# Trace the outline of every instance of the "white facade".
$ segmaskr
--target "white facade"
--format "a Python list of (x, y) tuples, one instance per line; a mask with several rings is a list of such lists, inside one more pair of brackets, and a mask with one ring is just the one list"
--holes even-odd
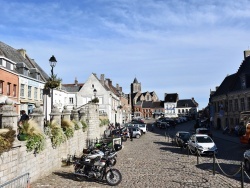
[(103, 85), (102, 84), (98, 78), (93, 74), (92, 73), (80, 90), (77, 94), (77, 107), (82, 107), (80, 106), (84, 105), (93, 99), (94, 99), (94, 89), (96, 89), (96, 96), (99, 100), (99, 113), (106, 113), (108, 117), (110, 122), (113, 123), (117, 122), (122, 123), (122, 111), (118, 107), (121, 103), (119, 97), (113, 93), (113, 92)]
[(176, 110), (177, 102), (165, 102), (164, 105), (165, 113), (165, 117), (171, 117), (169, 118), (174, 117), (178, 117), (177, 113), (178, 114)]
[(31, 77), (26, 77), (22, 75), (20, 75), (19, 78), (19, 88), (20, 110), (24, 110), (28, 113), (30, 113), (33, 111), (33, 107), (34, 109), (36, 103), (39, 103), (41, 106), (43, 102), (43, 93), (44, 83), (35, 79), (29, 78)]

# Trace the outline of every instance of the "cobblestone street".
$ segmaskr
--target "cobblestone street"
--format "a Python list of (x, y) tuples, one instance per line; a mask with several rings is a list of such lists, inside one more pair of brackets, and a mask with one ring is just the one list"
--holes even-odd
[[(171, 139), (169, 139), (162, 134), (149, 132), (138, 139), (131, 141), (124, 142), (124, 147), (118, 154), (117, 163), (115, 168), (119, 169), (122, 174), (122, 182), (116, 187), (128, 187), (132, 188), (145, 187), (163, 187), (176, 188), (180, 187), (190, 188), (192, 187), (213, 188), (224, 187), (222, 188), (242, 187), (239, 178), (232, 177), (228, 177), (222, 174), (217, 173), (213, 176), (212, 168), (213, 170), (212, 158), (208, 157), (204, 157), (200, 158), (199, 166), (197, 163), (197, 158), (193, 155), (187, 155), (187, 152), (183, 151), (172, 144)], [(73, 172), (72, 166), (70, 167), (63, 167), (51, 175), (44, 177), (37, 181), (32, 183), (30, 187), (34, 188), (43, 187), (43, 188), (50, 187), (95, 187), (110, 187), (105, 182), (85, 181), (80, 182), (76, 180), (71, 172)], [(245, 183), (243, 187), (250, 187), (249, 183)]]

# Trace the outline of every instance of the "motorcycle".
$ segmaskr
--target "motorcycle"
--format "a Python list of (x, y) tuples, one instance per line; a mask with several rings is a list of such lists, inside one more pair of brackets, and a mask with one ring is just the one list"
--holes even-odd
[(98, 154), (103, 157), (108, 156), (109, 156), (111, 165), (114, 166), (115, 166), (116, 162), (117, 162), (116, 158), (117, 156), (117, 152), (122, 149), (122, 146), (120, 144), (116, 144), (114, 145), (114, 149), (110, 148), (110, 146), (104, 143), (99, 143), (94, 146), (96, 147), (90, 146), (86, 149), (83, 150), (83, 154), (81, 158), (84, 158), (86, 154)]
[(74, 173), (76, 177), (78, 180), (82, 180), (82, 178), (88, 178), (95, 179), (99, 181), (103, 180), (105, 178), (108, 184), (112, 186), (118, 185), (121, 181), (122, 180), (122, 176), (119, 170), (117, 169), (112, 168), (112, 160), (116, 154), (114, 153), (106, 155), (103, 155), (103, 152), (99, 151), (92, 154), (92, 153), (89, 154), (84, 157), (79, 159), (80, 160), (75, 160), (74, 165)]

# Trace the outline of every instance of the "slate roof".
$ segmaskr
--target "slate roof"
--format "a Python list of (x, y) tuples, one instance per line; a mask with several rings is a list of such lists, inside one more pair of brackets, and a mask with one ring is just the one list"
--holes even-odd
[(164, 108), (164, 101), (155, 101), (157, 102), (153, 102), (153, 108)]
[[(0, 41), (0, 55), (1, 55), (12, 61), (16, 63), (25, 63), (25, 64), (28, 69), (35, 68), (40, 72), (41, 76), (41, 81), (47, 82), (46, 81), (48, 78), (49, 80), (49, 77), (37, 63), (26, 54), (25, 57), (25, 58), (21, 55), (19, 51), (8, 45)], [(15, 67), (14, 72), (19, 72)]]
[(153, 102), (151, 101), (143, 101), (142, 104), (142, 108), (153, 108)]
[(142, 105), (142, 101), (138, 101), (135, 105), (134, 103), (134, 106), (141, 106)]
[(250, 56), (249, 56), (245, 58), (245, 59), (241, 64), (237, 72), (228, 76), (223, 80), (221, 84), (217, 89), (211, 96), (217, 96), (229, 93), (230, 92), (242, 90), (241, 83), (241, 77), (245, 77), (246, 88), (250, 88)]
[(81, 84), (78, 83), (77, 85), (75, 84), (62, 84), (62, 89), (63, 89), (69, 92), (77, 92), (81, 89), (84, 84), (83, 83)]
[(197, 107), (197, 106), (194, 102), (193, 100), (189, 99), (182, 99), (177, 101), (177, 105), (176, 108), (191, 107)]
[(138, 82), (135, 76), (133, 83), (138, 83)]
[(232, 75), (227, 76), (222, 82), (220, 86), (217, 89), (213, 95), (213, 96), (222, 95), (230, 91), (230, 88), (234, 87), (233, 86), (233, 84), (236, 78), (236, 74), (232, 74)]
[(177, 102), (178, 98), (178, 94), (176, 93), (172, 93), (170, 94), (166, 94), (165, 98), (164, 99), (165, 102)]

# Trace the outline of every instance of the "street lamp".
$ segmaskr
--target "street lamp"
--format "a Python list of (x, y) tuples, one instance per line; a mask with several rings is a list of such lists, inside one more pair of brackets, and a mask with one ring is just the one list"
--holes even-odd
[(96, 99), (97, 90), (95, 89), (93, 90), (94, 96)]
[[(49, 60), (51, 68), (51, 81), (54, 81), (54, 77), (53, 68), (55, 67), (57, 62), (55, 57), (54, 56), (53, 54)], [(51, 112), (53, 108), (53, 88), (51, 88), (52, 92), (51, 99)]]

